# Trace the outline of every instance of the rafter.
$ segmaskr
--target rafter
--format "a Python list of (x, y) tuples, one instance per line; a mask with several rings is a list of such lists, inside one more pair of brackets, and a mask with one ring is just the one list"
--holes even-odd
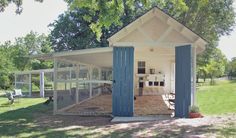
[(146, 39), (146, 40), (154, 42), (152, 38), (151, 40), (151, 38), (143, 29), (139, 27), (138, 30)]
[(167, 30), (166, 28), (166, 30), (160, 37), (156, 42), (159, 41), (157, 42), (162, 42), (171, 32), (173, 28), (170, 26), (169, 26)]

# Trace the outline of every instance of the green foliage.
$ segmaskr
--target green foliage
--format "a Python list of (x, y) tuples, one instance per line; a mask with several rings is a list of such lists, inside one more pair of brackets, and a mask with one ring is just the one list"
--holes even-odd
[[(233, 0), (199, 0), (195, 1), (183, 0), (148, 0), (111, 0), (102, 0), (98, 1), (94, 0), (74, 0), (68, 2), (71, 11), (78, 8), (85, 8), (92, 14), (83, 16), (84, 20), (90, 21), (91, 22), (89, 26), (99, 39), (102, 34), (102, 28), (111, 29), (112, 26), (122, 26), (126, 25), (126, 23), (131, 21), (139, 14), (154, 6), (158, 6), (159, 7), (174, 17), (183, 24), (190, 28), (209, 42), (204, 53), (197, 57), (198, 65), (199, 69), (205, 68), (206, 64), (210, 64), (212, 56), (218, 44), (219, 37), (223, 35), (228, 35), (232, 30), (235, 23), (235, 14), (233, 6)], [(91, 19), (96, 16), (98, 20), (91, 21)], [(197, 71), (201, 72), (202, 75), (202, 71)]]
[(229, 77), (229, 78), (236, 77), (236, 57), (234, 58), (232, 58), (232, 60), (228, 62), (226, 70)]
[[(52, 28), (50, 39), (53, 45), (54, 50), (57, 51), (63, 51), (70, 50), (83, 49), (96, 47), (100, 47), (102, 46), (98, 40), (97, 41), (96, 36), (92, 31), (89, 26), (90, 26), (90, 22), (86, 21), (91, 19), (83, 19), (83, 16), (90, 17), (89, 15), (90, 15), (89, 11), (88, 11), (84, 9), (81, 9), (79, 10), (70, 11), (60, 15), (57, 21), (56, 21), (49, 26), (53, 28), (53, 30)], [(106, 44), (103, 46), (107, 46), (107, 43), (105, 42)]]
[(189, 112), (194, 113), (199, 113), (200, 111), (198, 106), (192, 106), (191, 105), (190, 110)]
[[(0, 12), (4, 12), (5, 9), (8, 5), (12, 3), (16, 5), (16, 12), (15, 10), (16, 14), (20, 14), (23, 10), (22, 3), (23, 5), (23, 0), (0, 0)], [(43, 2), (43, 0), (34, 0), (38, 2)]]
[[(213, 53), (210, 58), (208, 63), (207, 63), (203, 66), (202, 67), (198, 67), (198, 73), (202, 73), (202, 74), (203, 75), (207, 76), (211, 78), (211, 84), (214, 84), (214, 78), (216, 77), (220, 77), (225, 75), (225, 71), (227, 64), (227, 60), (225, 56), (219, 49), (215, 49), (213, 52)], [(201, 74), (198, 74), (200, 75), (201, 75)]]
[(38, 34), (34, 32), (30, 32), (30, 33), (25, 36), (26, 37), (18, 37), (14, 43), (8, 42), (3, 43), (5, 44), (0, 45), (0, 88), (5, 89), (7, 89), (11, 87), (14, 80), (14, 78), (12, 72), (14, 71), (21, 70), (19, 71), (34, 69), (38, 69), (51, 68), (53, 64), (52, 63), (51, 61), (45, 61), (41, 60), (31, 59), (30, 56), (35, 54), (39, 54), (52, 52), (51, 45), (51, 44), (47, 36), (43, 35), (38, 35)]
[(90, 23), (90, 27), (99, 39), (102, 35), (102, 30), (104, 26), (105, 29), (109, 29), (112, 25), (118, 26), (122, 26), (125, 24), (123, 19), (124, 15), (126, 17), (132, 17), (127, 19), (129, 19), (136, 16), (139, 11), (143, 12), (155, 5), (158, 5), (160, 8), (167, 9), (169, 13), (176, 16), (181, 14), (183, 12), (188, 10), (188, 8), (185, 3), (184, 0), (169, 0), (165, 1), (161, 0), (134, 0), (102, 0), (98, 1), (94, 0), (74, 0), (72, 1), (68, 1), (69, 6), (72, 11), (78, 8), (78, 9), (85, 8), (91, 13), (88, 17), (88, 15), (84, 15), (83, 18), (88, 21), (89, 20), (96, 16), (97, 16), (97, 20)]

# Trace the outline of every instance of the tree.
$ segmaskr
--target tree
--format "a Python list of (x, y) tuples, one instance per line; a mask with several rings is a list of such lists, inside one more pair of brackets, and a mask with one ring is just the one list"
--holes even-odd
[[(39, 54), (52, 52), (51, 45), (50, 41), (49, 41), (48, 37), (43, 34), (42, 35), (38, 35), (38, 34), (34, 32), (30, 32), (30, 33), (23, 37), (21, 37), (17, 38), (15, 43), (14, 46), (15, 47), (13, 53), (14, 54), (13, 58), (13, 62), (15, 66), (18, 70), (23, 70), (30, 69), (33, 67), (33, 69), (40, 69), (41, 65), (40, 64), (46, 61), (41, 61), (33, 60), (29, 57), (32, 55)], [(47, 65), (50, 67), (53, 65)], [(33, 62), (33, 66), (32, 65)], [(44, 66), (43, 68), (45, 68)], [(37, 64), (39, 65), (36, 65)]]
[[(0, 12), (4, 12), (5, 8), (10, 4), (12, 3), (16, 5), (16, 11), (14, 11), (18, 14), (20, 14), (23, 10), (22, 3), (23, 5), (23, 0), (1, 0), (0, 3)], [(38, 2), (43, 2), (43, 0), (34, 0)]]
[[(97, 22), (98, 18), (97, 14), (93, 16), (91, 14), (88, 9), (84, 8), (79, 8), (81, 9), (77, 9), (70, 11), (65, 12), (65, 13), (60, 15), (58, 20), (49, 25), (52, 29), (50, 37), (51, 40), (55, 51), (60, 51), (75, 50), (89, 48), (100, 47), (104, 47), (108, 46), (108, 43), (107, 38), (112, 34), (120, 29), (121, 27), (114, 24), (109, 27), (109, 30), (104, 27), (101, 28), (102, 30), (100, 39), (97, 38), (95, 33), (90, 27), (91, 23), (96, 22)], [(139, 7), (135, 7), (136, 11), (133, 11), (129, 9), (128, 8), (126, 12), (128, 16), (124, 15), (121, 18), (123, 24), (127, 24), (134, 19), (135, 19), (135, 17), (141, 13), (142, 9), (139, 9)], [(89, 20), (82, 17), (86, 16), (87, 18), (91, 18), (91, 20)]]
[[(57, 21), (54, 22), (49, 26), (53, 28), (51, 32), (50, 39), (53, 45), (53, 49), (56, 51), (62, 51), (73, 50), (90, 48), (97, 47), (101, 47), (100, 43), (96, 38), (96, 36), (89, 27), (90, 23), (83, 19), (82, 17), (91, 14), (85, 9), (77, 9), (79, 10), (70, 11), (60, 15)], [(103, 45), (107, 47), (107, 44)]]
[[(169, 13), (175, 13), (175, 15), (179, 14), (181, 10), (182, 11), (187, 10), (187, 8), (184, 2), (184, 0), (178, 0), (178, 2), (175, 1), (177, 0), (169, 0), (165, 1), (161, 0), (112, 0), (101, 0), (97, 1), (93, 0), (67, 0), (71, 10), (73, 10), (79, 8), (84, 8), (88, 9), (91, 14), (90, 16), (88, 15), (83, 16), (84, 20), (91, 21), (92, 17), (96, 16), (98, 17), (97, 21), (90, 24), (90, 28), (95, 32), (97, 37), (100, 38), (102, 34), (102, 28), (109, 29), (109, 27), (113, 25), (117, 26), (123, 26), (122, 18), (125, 16), (126, 17), (131, 17), (134, 11), (135, 12), (141, 12), (139, 11), (140, 9), (142, 13), (143, 12), (148, 9), (149, 9), (154, 5), (158, 3), (160, 8), (167, 9)], [(128, 21), (129, 20), (131, 18), (127, 18)]]
[[(126, 25), (126, 23), (131, 21), (139, 14), (144, 12), (154, 6), (158, 6), (159, 7), (174, 17), (180, 22), (186, 26), (190, 28), (195, 32), (207, 40), (208, 44), (205, 51), (197, 57), (197, 61), (198, 71), (197, 77), (203, 77), (204, 81), (207, 76), (206, 69), (206, 65), (211, 63), (211, 59), (218, 44), (219, 37), (223, 35), (228, 35), (232, 30), (235, 23), (235, 14), (233, 6), (233, 0), (199, 0), (195, 1), (187, 0), (165, 0), (167, 1), (159, 0), (111, 0), (101, 0), (97, 1), (93, 0), (77, 0), (71, 1), (67, 0), (71, 10), (79, 8), (86, 8), (92, 14), (83, 16), (84, 20), (91, 22), (90, 27), (93, 32), (96, 33), (97, 38), (101, 38), (99, 37), (102, 36), (102, 28), (110, 29), (111, 26), (116, 26), (116, 28)], [(94, 21), (91, 18), (96, 15), (98, 19)], [(125, 18), (127, 20), (121, 20)]]
[(207, 76), (210, 77), (211, 81), (211, 84), (214, 84), (214, 78), (216, 77), (220, 77), (224, 76), (226, 72), (225, 71), (227, 63), (227, 60), (225, 56), (221, 51), (220, 49), (215, 49), (212, 56), (211, 57), (209, 63), (205, 65), (205, 71)]
[(232, 59), (232, 60), (228, 62), (226, 70), (227, 70), (227, 74), (230, 80), (231, 79), (234, 77), (236, 77), (236, 57), (235, 57), (233, 58)]
[(9, 88), (11, 85), (11, 77), (10, 75), (13, 70), (15, 70), (14, 64), (12, 62), (11, 55), (12, 55), (11, 53), (13, 49), (12, 45), (11, 47), (11, 42), (5, 42), (4, 44), (0, 45), (0, 64), (1, 62), (0, 67), (0, 88), (5, 89)]
[(35, 54), (39, 54), (52, 52), (51, 45), (51, 44), (48, 37), (44, 34), (40, 35), (34, 32), (30, 32), (30, 33), (23, 37), (21, 37), (17, 38), (15, 42), (13, 43), (9, 41), (4, 43), (0, 45), (0, 88), (5, 89), (7, 89), (11, 87), (13, 80), (12, 72), (15, 71), (20, 70), (20, 71), (32, 69), (36, 69), (51, 68), (53, 64), (49, 61), (45, 61), (41, 60), (31, 59), (30, 56)]
[[(107, 0), (101, 0), (97, 1), (93, 0), (77, 0), (69, 1), (68, 2), (70, 9), (83, 8), (87, 8), (90, 12), (93, 17), (98, 13), (98, 18), (97, 22), (91, 23), (90, 28), (96, 33), (98, 37), (101, 36), (101, 28), (104, 27), (108, 29), (113, 24), (122, 26), (123, 24), (121, 19), (123, 15), (127, 16), (130, 12), (126, 11), (135, 11), (135, 7), (139, 6), (143, 10), (149, 9), (155, 5), (161, 8), (168, 13), (176, 18), (182, 23), (187, 26), (191, 28), (198, 33), (208, 40), (210, 38), (216, 40), (221, 35), (230, 33), (232, 29), (234, 22), (235, 15), (233, 5), (233, 0), (217, 0), (219, 1), (211, 0), (201, 0), (197, 1), (181, 0), (175, 1), (177, 0), (165, 0), (167, 1), (159, 0), (111, 0), (113, 1)], [(90, 21), (92, 17), (87, 15), (83, 16), (83, 18)]]

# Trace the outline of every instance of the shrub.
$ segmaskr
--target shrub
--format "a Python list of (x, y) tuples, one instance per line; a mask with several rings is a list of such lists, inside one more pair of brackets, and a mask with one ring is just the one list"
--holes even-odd
[(200, 111), (198, 106), (191, 106), (190, 108), (190, 112), (193, 113), (199, 113)]

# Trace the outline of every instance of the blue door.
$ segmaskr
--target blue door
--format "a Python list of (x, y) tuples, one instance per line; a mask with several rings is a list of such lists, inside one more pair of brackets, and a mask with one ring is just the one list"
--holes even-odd
[(114, 47), (113, 50), (113, 82), (112, 101), (112, 114), (115, 116), (133, 116), (134, 110), (134, 94), (133, 83), (134, 75), (133, 77), (134, 65), (134, 48), (132, 47)]
[(175, 68), (176, 72), (175, 82), (175, 116), (178, 117), (184, 118), (188, 117), (189, 108), (191, 104), (192, 82), (192, 62), (191, 58), (192, 50), (191, 45), (187, 45), (185, 46), (180, 46), (175, 48), (175, 61), (176, 63)]

